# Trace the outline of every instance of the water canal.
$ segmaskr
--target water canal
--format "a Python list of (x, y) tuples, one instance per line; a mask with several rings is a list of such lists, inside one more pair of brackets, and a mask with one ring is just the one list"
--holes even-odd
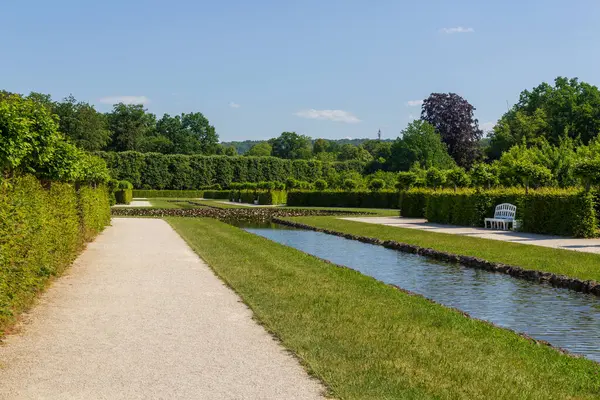
[(534, 338), (547, 341), (553, 345), (600, 362), (600, 297), (513, 278), (509, 276), (435, 261), (419, 256), (318, 232), (273, 226), (267, 227), (244, 227), (247, 231), (335, 263), (349, 267), (382, 281), (422, 295), (439, 303), (465, 311), (475, 318), (486, 320), (503, 327), (527, 334)]

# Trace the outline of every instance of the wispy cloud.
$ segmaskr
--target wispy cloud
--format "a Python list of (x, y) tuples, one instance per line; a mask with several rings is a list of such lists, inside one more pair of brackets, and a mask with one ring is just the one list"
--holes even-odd
[(411, 100), (407, 102), (407, 106), (413, 107), (417, 106), (421, 106), (423, 104), (423, 100)]
[(441, 32), (445, 34), (466, 33), (473, 33), (476, 31), (472, 28), (467, 28), (459, 26), (460, 27), (444, 28), (440, 29), (440, 33)]
[(234, 108), (240, 108), (241, 106), (241, 105), (234, 102), (230, 102), (229, 105), (229, 107)]
[(99, 99), (100, 103), (114, 105), (112, 104), (122, 103), (130, 105), (133, 104), (147, 104), (151, 101), (145, 96), (110, 96)]
[(351, 123), (358, 123), (362, 121), (357, 117), (351, 113), (343, 110), (323, 110), (309, 109), (307, 110), (302, 110), (295, 113), (295, 115), (304, 118), (310, 119), (329, 120), (338, 122)]
[(492, 131), (492, 130), (496, 124), (497, 123), (492, 121), (490, 122), (480, 123), (479, 126), (481, 130), (485, 133)]

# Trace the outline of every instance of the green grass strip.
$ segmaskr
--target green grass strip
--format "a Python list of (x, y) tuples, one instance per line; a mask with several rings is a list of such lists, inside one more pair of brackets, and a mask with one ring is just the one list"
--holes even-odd
[(486, 239), (406, 228), (388, 226), (345, 220), (335, 217), (296, 217), (289, 220), (320, 228), (385, 240), (390, 240), (461, 255), (478, 257), (489, 261), (507, 264), (529, 269), (554, 273), (584, 280), (593, 280), (600, 281), (600, 254), (588, 253)]
[(224, 281), (234, 289), (250, 307), (259, 321), (301, 359), (309, 372), (321, 379), (330, 389), (333, 396), (342, 399), (589, 399), (600, 398), (600, 365), (589, 360), (566, 356), (549, 347), (537, 344), (516, 334), (464, 316), (460, 313), (416, 296), (405, 293), (352, 270), (337, 267), (301, 252), (212, 219), (171, 217), (166, 219)]

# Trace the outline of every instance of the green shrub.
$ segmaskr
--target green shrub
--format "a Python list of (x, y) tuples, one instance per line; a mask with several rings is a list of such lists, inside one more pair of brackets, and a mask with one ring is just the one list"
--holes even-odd
[(13, 321), (16, 315), (30, 305), (36, 293), (42, 289), (50, 276), (58, 275), (71, 264), (86, 240), (91, 240), (109, 222), (110, 214), (107, 188), (103, 185), (93, 188), (83, 184), (77, 191), (73, 184), (52, 182), (46, 190), (34, 176), (22, 176), (6, 180), (0, 187), (0, 332), (9, 323)]
[(343, 188), (348, 191), (351, 191), (355, 189), (358, 185), (356, 181), (352, 179), (345, 179), (343, 183)]
[(279, 205), (287, 203), (287, 192), (285, 191), (276, 190), (274, 191), (262, 192), (258, 192), (258, 204), (263, 205)]
[(133, 198), (133, 185), (129, 182), (125, 180), (117, 181), (116, 188), (114, 193), (116, 204), (123, 204), (127, 205), (130, 204)]
[(133, 183), (134, 187), (138, 189), (168, 189), (172, 190), (201, 189), (213, 184), (217, 184), (233, 189), (230, 185), (237, 182), (284, 182), (288, 178), (311, 182), (327, 176), (332, 173), (343, 173), (353, 171), (361, 174), (364, 169), (364, 163), (354, 161), (340, 162), (324, 162), (313, 160), (287, 160), (274, 157), (220, 156), (184, 155), (170, 155), (155, 153), (141, 153), (128, 151), (116, 153), (110, 152), (98, 152), (97, 154), (105, 160), (112, 177), (116, 179), (125, 179)]
[(231, 191), (227, 190), (207, 190), (203, 192), (203, 198), (208, 199), (218, 199), (229, 200), (230, 198)]
[(133, 197), (136, 198), (202, 198), (205, 193), (201, 190), (133, 190)]
[(431, 191), (432, 190), (421, 188), (416, 188), (401, 192), (400, 191), (399, 200), (400, 215), (404, 217), (415, 218), (425, 218), (425, 210), (427, 203), (427, 198)]
[(316, 181), (315, 182), (315, 186), (316, 190), (321, 191), (323, 191), (328, 188), (326, 187), (328, 186), (327, 181), (323, 180), (324, 179), (320, 179)]
[(369, 182), (369, 189), (373, 191), (377, 191), (381, 190), (385, 188), (385, 181), (381, 179), (374, 179)]
[(293, 191), (288, 193), (287, 198), (287, 206), (293, 206), (316, 207), (349, 207), (372, 208), (398, 208), (398, 192), (392, 191), (381, 191), (377, 192), (355, 191), (351, 192), (345, 191)]
[(593, 196), (578, 190), (566, 189), (548, 189), (530, 190), (528, 195), (522, 188), (479, 190), (466, 189), (455, 192), (447, 190), (434, 192), (427, 194), (426, 209), (427, 221), (446, 224), (483, 227), (485, 217), (493, 217), (496, 205), (504, 203), (511, 203), (517, 207), (517, 214), (516, 218), (521, 220), (521, 230), (526, 232), (567, 236), (586, 237), (592, 237), (596, 235), (596, 216)]

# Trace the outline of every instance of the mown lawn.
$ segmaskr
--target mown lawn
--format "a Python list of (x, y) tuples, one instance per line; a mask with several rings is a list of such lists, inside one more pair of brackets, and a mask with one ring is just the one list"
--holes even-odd
[(595, 254), (550, 248), (471, 237), (466, 236), (424, 231), (415, 229), (386, 226), (345, 220), (335, 217), (295, 217), (290, 220), (316, 227), (385, 240), (392, 240), (413, 245), (444, 251), (460, 255), (475, 256), (489, 261), (498, 262), (530, 269), (560, 274), (584, 280), (593, 280), (600, 281), (600, 254)]
[(470, 318), (420, 297), (404, 293), (353, 270), (339, 268), (296, 250), (276, 243), (213, 219), (169, 217), (168, 221), (225, 282), (235, 290), (250, 307), (259, 321), (301, 359), (308, 371), (322, 380), (337, 399), (583, 399), (600, 398), (600, 364), (584, 359), (569, 357), (543, 345), (538, 345), (513, 333)]

